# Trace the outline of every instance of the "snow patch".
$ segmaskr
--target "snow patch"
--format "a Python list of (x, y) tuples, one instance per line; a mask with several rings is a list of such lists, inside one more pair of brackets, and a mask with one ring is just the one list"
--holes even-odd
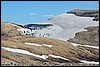
[(17, 30), (22, 32), (24, 34), (30, 34), (31, 32), (31, 30), (26, 28), (19, 28), (21, 29), (17, 29)]
[(13, 52), (18, 53), (25, 54), (33, 56), (44, 59), (47, 59), (49, 57), (45, 55), (39, 56), (41, 55), (37, 55), (33, 53), (31, 53), (28, 51), (20, 49), (17, 49), (5, 47), (1, 47), (2, 49)]
[[(59, 58), (65, 60), (72, 61), (70, 60), (60, 56), (57, 56), (50, 54), (48, 56), (46, 55), (40, 55), (42, 56), (38, 55), (34, 54), (35, 53), (30, 53), (30, 52), (25, 50), (12, 48), (4, 47), (1, 46), (1, 50), (2, 49), (16, 53), (26, 54), (29, 55), (37, 57), (45, 60), (50, 56), (55, 58)], [(80, 60), (80, 62), (88, 64), (99, 64), (99, 62), (90, 61)]]
[(94, 46), (86, 45), (79, 45), (81, 46), (93, 48), (99, 49), (99, 47), (98, 46)]
[(59, 58), (65, 60), (72, 61), (70, 60), (60, 56), (56, 56), (51, 54), (48, 55), (55, 58)]
[(87, 45), (83, 45), (75, 43), (71, 43), (72, 45), (78, 47), (76, 46), (81, 46), (93, 48), (99, 49), (99, 47), (97, 46), (93, 46)]
[(42, 45), (34, 43), (31, 43), (25, 42), (25, 44), (37, 46), (42, 46)]
[(52, 47), (52, 45), (42, 44), (31, 43), (25, 42), (25, 44), (37, 46), (43, 46)]
[(74, 46), (79, 46), (81, 44), (74, 43), (70, 43)]
[(80, 60), (82, 62), (88, 64), (99, 64), (99, 62), (90, 61)]
[(24, 28), (20, 28), (16, 30), (21, 31), (25, 30), (28, 31), (31, 29)]
[(42, 44), (43, 46), (52, 47), (52, 45)]
[(43, 55), (41, 56), (40, 57), (40, 58), (45, 59), (49, 58), (48, 57), (47, 55)]

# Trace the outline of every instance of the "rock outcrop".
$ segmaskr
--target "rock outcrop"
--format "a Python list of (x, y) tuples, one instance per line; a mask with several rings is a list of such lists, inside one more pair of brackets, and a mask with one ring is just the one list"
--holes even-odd
[(20, 28), (21, 28), (21, 27), (11, 23), (12, 22), (1, 22), (1, 36), (19, 36), (24, 35), (16, 29)]
[(99, 21), (99, 10), (72, 10), (66, 13), (72, 13), (78, 16), (83, 17), (96, 17), (92, 20), (97, 21)]
[(49, 24), (48, 22), (48, 24), (44, 23), (45, 24), (29, 24), (22, 26), (25, 28), (27, 28), (33, 30), (39, 30), (43, 28), (46, 28), (50, 26), (53, 26), (53, 24)]
[[(81, 44), (85, 45), (98, 46), (99, 46), (99, 26), (92, 26), (90, 27), (84, 28), (88, 30), (86, 31), (84, 31), (76, 33), (74, 38), (71, 38), (68, 40), (67, 41)], [(92, 48), (86, 47), (81, 47), (84, 48), (92, 53), (96, 55), (99, 55), (99, 49)]]
[(88, 30), (86, 31), (84, 31), (76, 33), (74, 38), (71, 38), (67, 41), (69, 41), (82, 44), (86, 44), (90, 45), (99, 46), (99, 26), (92, 26), (90, 27), (84, 28)]

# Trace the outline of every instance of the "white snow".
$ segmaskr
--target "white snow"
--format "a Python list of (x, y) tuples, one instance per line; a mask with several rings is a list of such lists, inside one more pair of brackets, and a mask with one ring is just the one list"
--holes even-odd
[(20, 31), (24, 31), (22, 30), (28, 31), (31, 29), (24, 28), (20, 28), (16, 30)]
[(25, 50), (12, 48), (5, 47), (1, 47), (2, 49), (13, 52), (18, 53), (30, 55), (40, 58), (45, 59), (47, 59), (49, 55), (50, 56), (51, 56), (55, 58), (59, 58), (65, 60), (71, 61), (71, 60), (58, 56), (53, 55), (49, 54), (47, 57), (47, 55), (42, 55), (42, 56), (34, 54), (35, 53), (30, 53), (30, 52)]
[(53, 34), (55, 35), (53, 37), (64, 40), (66, 40), (70, 38), (73, 38), (75, 35), (75, 33), (85, 30), (83, 29), (90, 26), (99, 26), (99, 22), (97, 21), (98, 22), (94, 21), (93, 22), (93, 17), (80, 17), (73, 14), (69, 14), (63, 13), (65, 14), (61, 14), (56, 16), (52, 18), (51, 19), (51, 20), (44, 21), (43, 23), (52, 23), (54, 27), (56, 25), (62, 29), (58, 30), (60, 31), (56, 33), (56, 36), (54, 32)]
[(31, 43), (25, 42), (25, 44), (37, 46), (42, 46), (42, 45), (34, 43)]
[(79, 60), (82, 62), (88, 64), (99, 64), (99, 62), (89, 61), (83, 60)]
[(70, 43), (74, 46), (81, 46), (93, 48), (99, 49), (99, 46), (93, 46), (87, 45), (83, 45), (75, 43)]
[(25, 44), (30, 45), (39, 46), (43, 46), (52, 47), (52, 45), (42, 44), (31, 43), (25, 42)]
[[(80, 17), (73, 14), (68, 14), (64, 13), (53, 17), (49, 20), (39, 23), (36, 24), (51, 24), (54, 26), (48, 26), (48, 27), (36, 30), (32, 30), (32, 31), (28, 29), (25, 29), (21, 28), (23, 29), (19, 29), (17, 30), (24, 32), (22, 31), (26, 31), (26, 34), (28, 30), (28, 34), (31, 34), (31, 36), (44, 37), (46, 37), (58, 39), (66, 41), (67, 40), (70, 38), (72, 38), (76, 35), (74, 34), (81, 31), (86, 31), (86, 29), (83, 29), (90, 26), (99, 26), (99, 21), (95, 22), (97, 21), (93, 21), (93, 17)], [(33, 32), (34, 35), (32, 35)]]
[[(81, 46), (94, 48), (99, 49), (99, 48), (100, 47), (96, 46), (84, 45), (79, 44), (75, 43), (71, 43), (72, 45), (78, 47), (76, 46)], [(89, 61), (84, 60), (80, 60), (80, 62), (88, 64), (99, 64), (99, 62)]]
[(42, 56), (34, 54), (35, 53), (30, 53), (30, 52), (25, 50), (12, 48), (5, 47), (1, 47), (2, 49), (13, 52), (18, 53), (30, 55), (44, 59), (47, 59), (49, 55), (50, 56), (51, 56), (55, 58), (60, 58), (61, 59), (70, 61), (70, 60), (62, 57), (49, 54), (48, 56), (46, 55), (42, 55)]
[[(4, 47), (1, 46), (1, 50), (2, 49), (16, 53), (17, 53), (25, 54), (37, 57), (45, 60), (46, 59), (50, 56), (55, 58), (59, 58), (65, 60), (72, 61), (70, 60), (60, 56), (56, 56), (51, 54), (47, 55), (49, 56), (45, 55), (40, 55), (42, 56), (38, 55), (34, 54), (35, 53), (30, 53), (30, 52), (25, 50), (12, 48)], [(80, 62), (90, 64), (99, 64), (99, 62), (89, 61), (84, 60), (80, 60)]]
[(56, 56), (51, 54), (48, 55), (55, 58), (59, 58), (65, 60), (72, 61), (70, 60), (60, 56)]
[(26, 28), (20, 28), (16, 30), (23, 32), (21, 33), (25, 34), (30, 34), (31, 32), (31, 30)]
[(33, 53), (31, 53), (28, 51), (20, 49), (17, 49), (5, 47), (1, 47), (2, 49), (13, 52), (18, 53), (25, 54), (33, 56), (44, 59), (47, 59), (49, 57), (45, 55), (39, 56), (41, 55), (37, 55)]
[(52, 47), (52, 45), (42, 44), (43, 46)]
[(86, 45), (79, 45), (81, 46), (93, 48), (99, 49), (99, 47), (98, 46), (94, 46)]
[(79, 46), (81, 44), (74, 43), (70, 43), (74, 46)]
[(46, 59), (49, 57), (46, 55), (41, 55), (43, 56), (39, 56), (39, 58)]

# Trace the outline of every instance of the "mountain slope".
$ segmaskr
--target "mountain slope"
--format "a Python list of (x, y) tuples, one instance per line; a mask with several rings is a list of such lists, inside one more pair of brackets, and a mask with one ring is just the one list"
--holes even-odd
[[(23, 66), (22, 64), (28, 65), (31, 66), (52, 66), (57, 66), (55, 65), (61, 66), (59, 65), (64, 66), (62, 65), (71, 66), (75, 65), (78, 66), (84, 66), (88, 64), (90, 65), (88, 66), (94, 65), (98, 66), (99, 64), (99, 47), (94, 45), (99, 45), (99, 30), (97, 26), (99, 26), (99, 21), (93, 21), (93, 17), (80, 17), (73, 14), (68, 14), (64, 13), (53, 17), (46, 21), (36, 24), (29, 24), (24, 26), (22, 25), (14, 24), (6, 22), (7, 23), (1, 23), (1, 58), (2, 64), (5, 63), (17, 65), (20, 64)], [(72, 38), (72, 41), (69, 42), (65, 40), (71, 39), (69, 38)], [(79, 45), (75, 44), (71, 43), (74, 42), (81, 44)], [(85, 40), (86, 42), (82, 43), (80, 42)], [(77, 42), (75, 40), (73, 39), (77, 39)], [(88, 43), (88, 40), (89, 41), (91, 42)], [(84, 32), (79, 32), (82, 31)], [(26, 36), (21, 36), (24, 35)], [(72, 37), (74, 37), (75, 35), (75, 38)], [(93, 46), (90, 45), (92, 44)], [(92, 27), (89, 27), (90, 26)], [(85, 28), (87, 29), (84, 29)], [(76, 32), (76, 35), (75, 34)], [(9, 37), (6, 37), (7, 36)], [(63, 41), (64, 40), (66, 41)], [(83, 45), (84, 44), (86, 45)]]
[[(1, 55), (2, 55), (1, 58), (3, 59), (2, 62), (6, 62), (8, 63), (12, 61), (14, 61), (16, 63), (26, 63), (30, 64), (32, 62), (38, 63), (36, 62), (39, 61), (41, 62), (44, 61), (52, 61), (64, 63), (64, 62), (67, 63), (65, 62), (69, 62), (73, 63), (71, 62), (78, 63), (82, 61), (80, 60), (93, 61), (100, 61), (98, 60), (99, 56), (92, 53), (84, 49), (81, 49), (70, 44), (70, 43), (63, 41), (49, 38), (39, 37), (28, 37), (19, 36), (15, 37), (5, 38), (1, 40), (1, 45), (2, 47), (1, 52), (2, 50)], [(25, 44), (27, 43), (33, 43), (33, 45)], [(47, 45), (52, 45), (52, 47), (48, 47)], [(9, 60), (10, 61), (5, 61), (4, 58)], [(38, 46), (35, 44), (41, 45), (43, 46)], [(24, 61), (26, 61), (25, 57), (26, 59), (27, 57), (27, 62)], [(19, 55), (19, 59), (18, 57)], [(43, 45), (44, 44), (46, 45)], [(28, 51), (30, 52), (27, 52)]]
[(97, 26), (92, 26), (84, 29), (87, 29), (87, 31), (84, 31), (76, 33), (74, 38), (70, 38), (68, 41), (74, 42), (82, 44), (86, 44), (90, 45), (99, 46), (99, 26), (95, 27)]
[(1, 36), (19, 36), (23, 34), (16, 29), (21, 28), (23, 27), (21, 27), (16, 25), (11, 23), (12, 22), (1, 22)]

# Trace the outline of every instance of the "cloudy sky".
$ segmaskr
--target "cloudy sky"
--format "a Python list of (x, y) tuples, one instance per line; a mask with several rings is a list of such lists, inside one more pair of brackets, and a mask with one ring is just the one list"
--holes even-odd
[(53, 17), (54, 16), (64, 13), (65, 13), (71, 10), (76, 9), (82, 9), (91, 10), (95, 10), (99, 9), (99, 2), (97, 1), (1, 1), (1, 22), (11, 22), (19, 24), (23, 24), (34, 23), (38, 23), (46, 20)]

